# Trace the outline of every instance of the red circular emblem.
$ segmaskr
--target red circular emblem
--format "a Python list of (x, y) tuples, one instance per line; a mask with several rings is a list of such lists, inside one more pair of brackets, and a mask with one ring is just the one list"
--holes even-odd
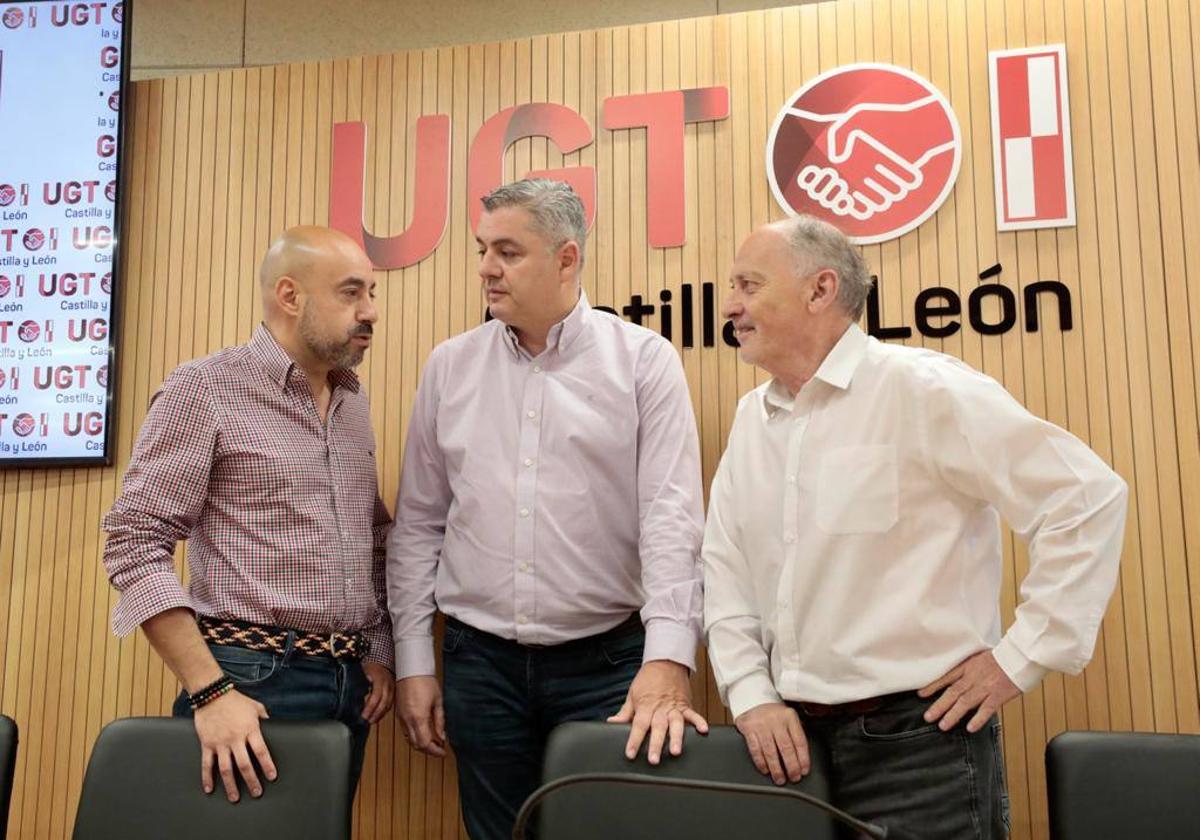
[(112, 9), (112, 16), (114, 21), (119, 23), (123, 21), (123, 3), (116, 3)]
[(111, 284), (112, 276), (111, 272), (107, 272), (101, 277), (100, 284), (103, 291), (108, 294), (111, 294)]
[(105, 187), (105, 196), (110, 201), (115, 201), (116, 195), (116, 184), (115, 180), (107, 183)]
[(119, 91), (113, 91), (108, 99), (108, 105), (112, 111), (119, 111)]
[(0, 298), (6, 297), (11, 290), (12, 284), (10, 279), (4, 275), (0, 275)]
[(32, 433), (36, 424), (35, 418), (30, 413), (23, 413), (16, 416), (13, 421), (13, 428), (17, 435), (24, 437)]
[(32, 320), (26, 320), (19, 325), (18, 332), (19, 338), (26, 343), (30, 343), (36, 340), (40, 334), (40, 328), (37, 322)]
[(22, 10), (16, 7), (10, 7), (4, 11), (2, 18), (4, 25), (10, 29), (15, 29), (21, 26), (24, 16)]
[(8, 206), (16, 199), (16, 190), (11, 184), (0, 184), (0, 206)]
[(106, 387), (108, 382), (108, 365), (102, 365), (97, 372), (97, 379), (100, 385)]
[(30, 250), (39, 250), (45, 242), (45, 236), (40, 229), (33, 228), (27, 231), (23, 237), (23, 241), (26, 248)]
[(790, 215), (809, 214), (830, 222), (860, 244), (880, 242), (900, 236), (918, 226), (935, 212), (952, 190), (962, 158), (959, 124), (946, 98), (926, 80), (907, 69), (885, 64), (854, 64), (840, 67), (815, 77), (792, 96), (777, 117), (768, 137), (766, 161), (769, 181), (776, 200)]

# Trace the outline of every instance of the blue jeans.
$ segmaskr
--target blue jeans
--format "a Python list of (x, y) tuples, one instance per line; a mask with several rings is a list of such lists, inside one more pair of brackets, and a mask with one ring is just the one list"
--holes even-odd
[(443, 644), (444, 694), (447, 734), (457, 760), (460, 800), (466, 827), (473, 840), (507, 840), (511, 837), (516, 815), (523, 801), (539, 786), (546, 738), (554, 727), (566, 721), (601, 720), (618, 712), (643, 659), (644, 631), (637, 616), (606, 633), (553, 646), (529, 647), (481, 631), (448, 617)]
[[(361, 717), (369, 685), (360, 662), (299, 653), (290, 647), (286, 654), (277, 654), (233, 646), (209, 644), (209, 650), (223, 670), (235, 684), (237, 691), (263, 704), (271, 718), (277, 720), (304, 720), (327, 719), (340, 721), (350, 728), (353, 748), (351, 761), (350, 788), (353, 796), (360, 776), (370, 724)], [(173, 716), (191, 718), (193, 714), (186, 692), (182, 692), (173, 705)], [(287, 773), (286, 768), (280, 767), (278, 772)]]
[(821, 717), (807, 715), (800, 704), (790, 704), (799, 714), (808, 740), (826, 744), (831, 758), (831, 788), (835, 805), (861, 819), (888, 827), (895, 837), (925, 840), (1002, 840), (1008, 836), (1009, 816), (998, 718), (994, 716), (978, 733), (967, 733), (965, 719), (947, 733), (924, 721), (923, 714), (935, 700), (918, 698), (915, 692), (892, 696), (880, 709), (864, 715)]

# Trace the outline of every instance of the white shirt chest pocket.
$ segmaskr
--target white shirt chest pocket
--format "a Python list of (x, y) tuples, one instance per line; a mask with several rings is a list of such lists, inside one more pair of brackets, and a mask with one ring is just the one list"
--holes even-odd
[(816, 521), (821, 530), (833, 534), (880, 533), (888, 530), (896, 523), (898, 516), (898, 477), (896, 449), (892, 444), (837, 447), (826, 452), (821, 459), (816, 502)]

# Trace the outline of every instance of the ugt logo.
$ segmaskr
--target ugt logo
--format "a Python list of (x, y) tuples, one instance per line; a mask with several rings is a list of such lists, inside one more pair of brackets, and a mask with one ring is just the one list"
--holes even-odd
[(892, 65), (864, 63), (838, 67), (811, 80), (796, 92), (778, 115), (767, 140), (767, 175), (775, 198), (790, 215), (810, 214), (836, 225), (857, 243), (868, 244), (895, 238), (917, 227), (934, 213), (951, 191), (961, 163), (961, 140), (958, 122), (947, 99), (927, 81), (909, 70)]

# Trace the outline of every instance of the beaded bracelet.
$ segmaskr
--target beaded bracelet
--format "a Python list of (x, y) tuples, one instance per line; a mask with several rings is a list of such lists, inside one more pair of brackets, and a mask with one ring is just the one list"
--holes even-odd
[(228, 676), (223, 674), (220, 678), (194, 693), (189, 693), (189, 703), (193, 711), (199, 709), (233, 690), (235, 686), (233, 682)]

